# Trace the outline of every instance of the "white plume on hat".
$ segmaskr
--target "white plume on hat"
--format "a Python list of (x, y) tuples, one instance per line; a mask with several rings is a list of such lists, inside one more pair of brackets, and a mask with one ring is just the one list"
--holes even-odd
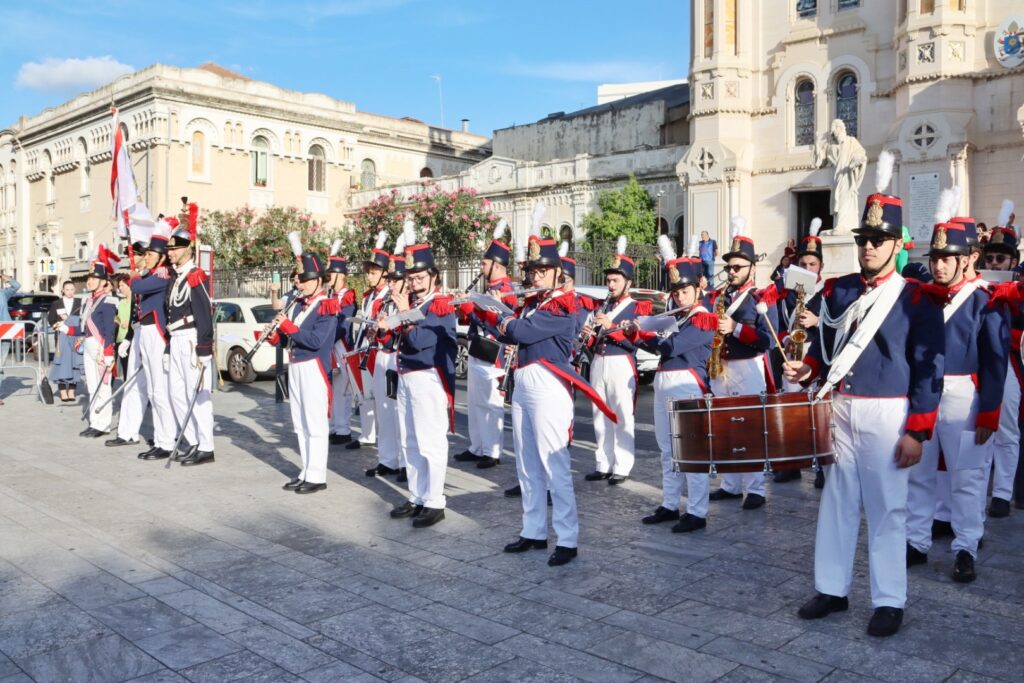
[(375, 249), (379, 250), (383, 249), (388, 237), (386, 230), (381, 230), (377, 235), (375, 243)]
[(562, 241), (559, 246), (558, 252), (559, 258), (565, 258), (568, 254), (569, 249), (569, 245), (568, 241)]
[(934, 224), (947, 223), (953, 216), (954, 211), (955, 193), (952, 188), (944, 188), (941, 192), (937, 203), (934, 218)]
[(1001, 227), (1007, 227), (1010, 219), (1010, 215), (1014, 213), (1014, 202), (1008, 199), (1004, 199), (1001, 206), (997, 225)]
[(333, 242), (330, 249), (330, 256), (336, 256), (340, 250), (342, 243), (341, 238), (336, 238)]
[(301, 257), (303, 250), (300, 235), (297, 231), (288, 232), (288, 236), (287, 236), (293, 255), (297, 258)]
[(616, 245), (616, 254), (621, 255), (626, 255), (626, 250), (628, 242), (626, 235), (620, 235), (617, 240)]
[(412, 219), (404, 221), (402, 235), (405, 240), (405, 246), (407, 247), (417, 243), (415, 223)]
[(541, 236), (541, 227), (546, 211), (546, 207), (542, 200), (535, 203), (532, 215), (529, 235), (539, 237)]
[(674, 260), (677, 256), (671, 240), (668, 235), (663, 234), (658, 237), (657, 243), (659, 254), (664, 264)]
[(517, 263), (522, 263), (526, 261), (527, 255), (527, 240), (517, 240), (515, 244), (515, 258)]
[(734, 238), (739, 236), (743, 236), (746, 225), (746, 220), (742, 215), (732, 216), (730, 223), (730, 238)]
[(493, 231), (492, 238), (494, 240), (499, 240), (504, 234), (507, 228), (507, 219), (501, 218), (496, 225)]
[(693, 235), (689, 247), (688, 256), (692, 258), (697, 258), (699, 255), (699, 251), (700, 239), (698, 235)]
[(818, 217), (814, 217), (811, 221), (809, 228), (809, 235), (814, 237), (818, 236), (820, 230), (822, 225), (822, 219)]
[(405, 248), (407, 245), (405, 232), (404, 231), (397, 236), (395, 247), (393, 253), (396, 255), (403, 255)]
[(879, 155), (876, 168), (875, 185), (875, 189), (876, 193), (884, 193), (890, 184), (894, 168), (895, 158), (893, 154), (887, 150), (883, 150)]

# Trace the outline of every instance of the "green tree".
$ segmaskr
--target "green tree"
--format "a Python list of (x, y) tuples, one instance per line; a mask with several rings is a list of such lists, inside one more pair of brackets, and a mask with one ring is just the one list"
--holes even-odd
[(647, 192), (637, 181), (635, 176), (631, 174), (628, 181), (621, 189), (601, 191), (598, 197), (599, 212), (590, 212), (583, 217), (580, 226), (585, 234), (585, 248), (591, 250), (605, 242), (613, 242), (621, 235), (625, 235), (631, 245), (650, 245), (656, 243), (657, 231), (654, 201)]
[(244, 207), (235, 210), (203, 212), (200, 218), (198, 234), (201, 241), (211, 245), (215, 250), (217, 267), (229, 269), (253, 268), (290, 265), (294, 260), (287, 238), (289, 232), (296, 231), (300, 234), (304, 250), (320, 254), (326, 260), (333, 240), (337, 237), (345, 237), (341, 229), (329, 229), (323, 223), (313, 220), (310, 215), (294, 207), (271, 207), (261, 213), (250, 207)]

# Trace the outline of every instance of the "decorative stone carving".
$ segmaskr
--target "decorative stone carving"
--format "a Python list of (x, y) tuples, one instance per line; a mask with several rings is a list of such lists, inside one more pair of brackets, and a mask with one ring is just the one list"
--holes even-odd
[(935, 59), (935, 42), (928, 42), (917, 45), (917, 61), (920, 63), (934, 63)]
[(815, 147), (814, 154), (815, 167), (830, 165), (835, 168), (831, 195), (831, 205), (835, 228), (830, 232), (835, 235), (847, 235), (857, 226), (859, 213), (859, 189), (864, 179), (867, 157), (863, 147), (856, 138), (847, 135), (845, 125), (841, 119), (834, 119), (830, 130)]

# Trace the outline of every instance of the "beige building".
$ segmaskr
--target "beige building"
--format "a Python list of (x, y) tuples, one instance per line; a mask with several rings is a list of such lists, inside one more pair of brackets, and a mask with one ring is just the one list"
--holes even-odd
[(46, 290), (83, 268), (98, 242), (113, 243), (114, 231), (109, 184), (111, 148), (111, 104), (116, 102), (142, 200), (154, 214), (176, 212), (184, 195), (206, 209), (262, 208), (273, 205), (299, 207), (331, 226), (342, 225), (352, 191), (425, 177), (455, 174), (489, 156), (489, 138), (430, 126), (416, 120), (393, 118), (358, 111), (354, 104), (314, 93), (299, 93), (249, 79), (212, 64), (193, 69), (156, 65), (129, 75), (0, 131), (0, 269), (17, 274), (25, 289)]

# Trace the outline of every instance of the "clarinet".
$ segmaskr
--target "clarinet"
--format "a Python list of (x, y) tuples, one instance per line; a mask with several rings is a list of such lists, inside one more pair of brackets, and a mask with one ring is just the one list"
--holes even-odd
[[(358, 341), (354, 342), (354, 348), (364, 348), (365, 352), (361, 354), (359, 365), (360, 370), (368, 371), (369, 351), (376, 346), (376, 323), (371, 324), (374, 330), (374, 338), (366, 342), (364, 347), (363, 343), (371, 326), (370, 321), (362, 324), (359, 335)], [(389, 288), (382, 299), (381, 310), (391, 302), (391, 293)], [(372, 302), (369, 309), (372, 313)]]

